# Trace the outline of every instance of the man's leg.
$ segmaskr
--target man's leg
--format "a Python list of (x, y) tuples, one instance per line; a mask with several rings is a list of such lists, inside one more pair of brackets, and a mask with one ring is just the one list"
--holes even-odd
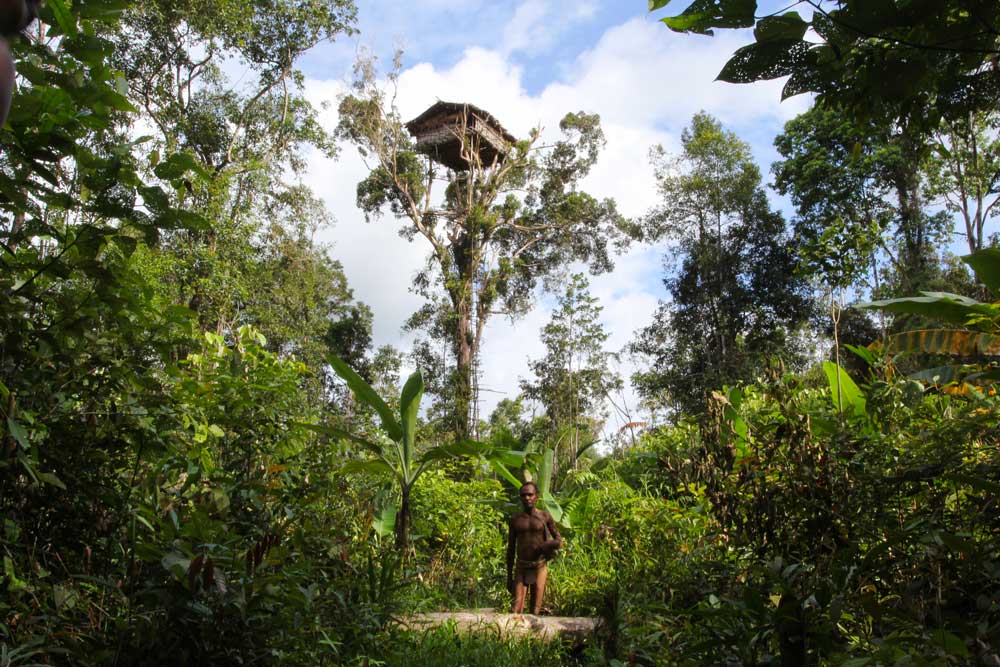
[(541, 565), (537, 571), (535, 584), (531, 587), (531, 604), (532, 614), (537, 615), (541, 614), (542, 603), (547, 577), (547, 566)]
[(523, 579), (522, 573), (518, 572), (515, 575), (513, 594), (513, 601), (511, 613), (515, 614), (519, 614), (523, 613), (524, 606), (527, 590), (526, 586)]

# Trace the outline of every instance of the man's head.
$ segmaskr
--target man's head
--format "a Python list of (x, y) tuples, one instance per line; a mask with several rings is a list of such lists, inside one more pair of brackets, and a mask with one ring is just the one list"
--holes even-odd
[(527, 482), (520, 487), (519, 494), (521, 501), (525, 511), (529, 512), (533, 510), (537, 502), (538, 496), (538, 487), (532, 482)]
[(16, 72), (8, 41), (26, 28), (37, 16), (40, 0), (0, 0), (0, 125), (5, 124), (14, 89)]

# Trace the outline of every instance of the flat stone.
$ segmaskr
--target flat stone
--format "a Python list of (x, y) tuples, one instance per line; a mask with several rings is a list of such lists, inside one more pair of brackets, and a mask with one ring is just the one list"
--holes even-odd
[(452, 624), (460, 632), (483, 632), (498, 633), (502, 636), (529, 636), (546, 640), (565, 639), (579, 641), (591, 638), (602, 623), (600, 618), (577, 617), (536, 616), (529, 614), (518, 614), (498, 613), (490, 609), (416, 614), (406, 616), (398, 619), (398, 626), (405, 629), (416, 631)]

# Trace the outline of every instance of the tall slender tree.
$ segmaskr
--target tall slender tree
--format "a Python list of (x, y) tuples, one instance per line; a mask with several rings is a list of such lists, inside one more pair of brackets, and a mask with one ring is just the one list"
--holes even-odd
[(749, 146), (706, 113), (698, 113), (682, 135), (683, 153), (669, 156), (660, 146), (651, 153), (663, 202), (646, 216), (646, 232), (654, 239), (667, 238), (678, 243), (674, 251), (680, 270), (664, 279), (672, 301), (661, 302), (651, 325), (641, 330), (630, 348), (650, 360), (650, 367), (632, 377), (640, 392), (648, 398), (659, 397), (686, 415), (703, 412), (707, 391), (751, 379), (768, 356), (794, 359), (793, 335), (812, 311), (805, 283), (795, 275), (795, 247), (786, 232), (783, 217), (770, 209), (761, 182), (760, 171), (752, 161)]
[(546, 349), (544, 357), (528, 362), (534, 376), (534, 380), (522, 380), (521, 387), (526, 397), (536, 400), (544, 406), (550, 440), (554, 442), (558, 457), (572, 465), (578, 456), (583, 438), (591, 439), (597, 436), (606, 416), (605, 399), (608, 393), (622, 388), (622, 380), (610, 367), (613, 355), (604, 348), (609, 336), (600, 321), (602, 309), (597, 299), (590, 294), (588, 279), (578, 272), (570, 277), (549, 322), (542, 330), (541, 337)]

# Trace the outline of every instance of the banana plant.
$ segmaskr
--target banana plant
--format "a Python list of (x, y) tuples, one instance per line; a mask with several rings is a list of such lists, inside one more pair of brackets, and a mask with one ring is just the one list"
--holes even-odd
[(570, 528), (569, 517), (564, 513), (562, 508), (552, 492), (552, 483), (554, 476), (554, 449), (546, 448), (540, 453), (536, 453), (524, 451), (508, 451), (507, 455), (521, 455), (515, 462), (520, 468), (524, 482), (517, 478), (506, 468), (505, 463), (511, 463), (511, 461), (494, 460), (490, 462), (492, 467), (515, 489), (519, 489), (525, 482), (532, 482), (538, 487), (538, 507), (550, 513), (556, 522)]
[[(913, 378), (935, 385), (949, 385), (961, 391), (971, 386), (994, 384), (1000, 379), (1000, 301), (983, 302), (960, 295), (941, 292), (922, 292), (919, 296), (905, 297), (858, 304), (858, 308), (919, 315), (959, 325), (964, 329), (927, 329), (908, 331), (890, 336), (882, 342), (888, 354), (914, 353), (963, 358), (972, 363), (955, 363), (921, 370), (913, 374)], [(1000, 248), (987, 248), (961, 258), (975, 273), (977, 280), (995, 293), (1000, 293)]]
[(411, 495), (415, 484), (426, 470), (443, 461), (458, 457), (484, 457), (487, 461), (502, 460), (504, 454), (478, 442), (468, 441), (430, 447), (418, 453), (416, 440), (418, 412), (424, 389), (423, 377), (419, 370), (410, 375), (402, 388), (397, 415), (369, 384), (347, 364), (336, 356), (330, 355), (327, 359), (336, 374), (343, 379), (357, 400), (373, 409), (377, 415), (383, 438), (376, 440), (341, 429), (324, 426), (311, 426), (315, 430), (359, 445), (372, 456), (368, 460), (350, 460), (341, 467), (341, 472), (385, 475), (395, 480), (400, 490), (400, 501), (396, 513), (394, 525), (396, 546), (402, 551), (410, 544), (411, 511)]

